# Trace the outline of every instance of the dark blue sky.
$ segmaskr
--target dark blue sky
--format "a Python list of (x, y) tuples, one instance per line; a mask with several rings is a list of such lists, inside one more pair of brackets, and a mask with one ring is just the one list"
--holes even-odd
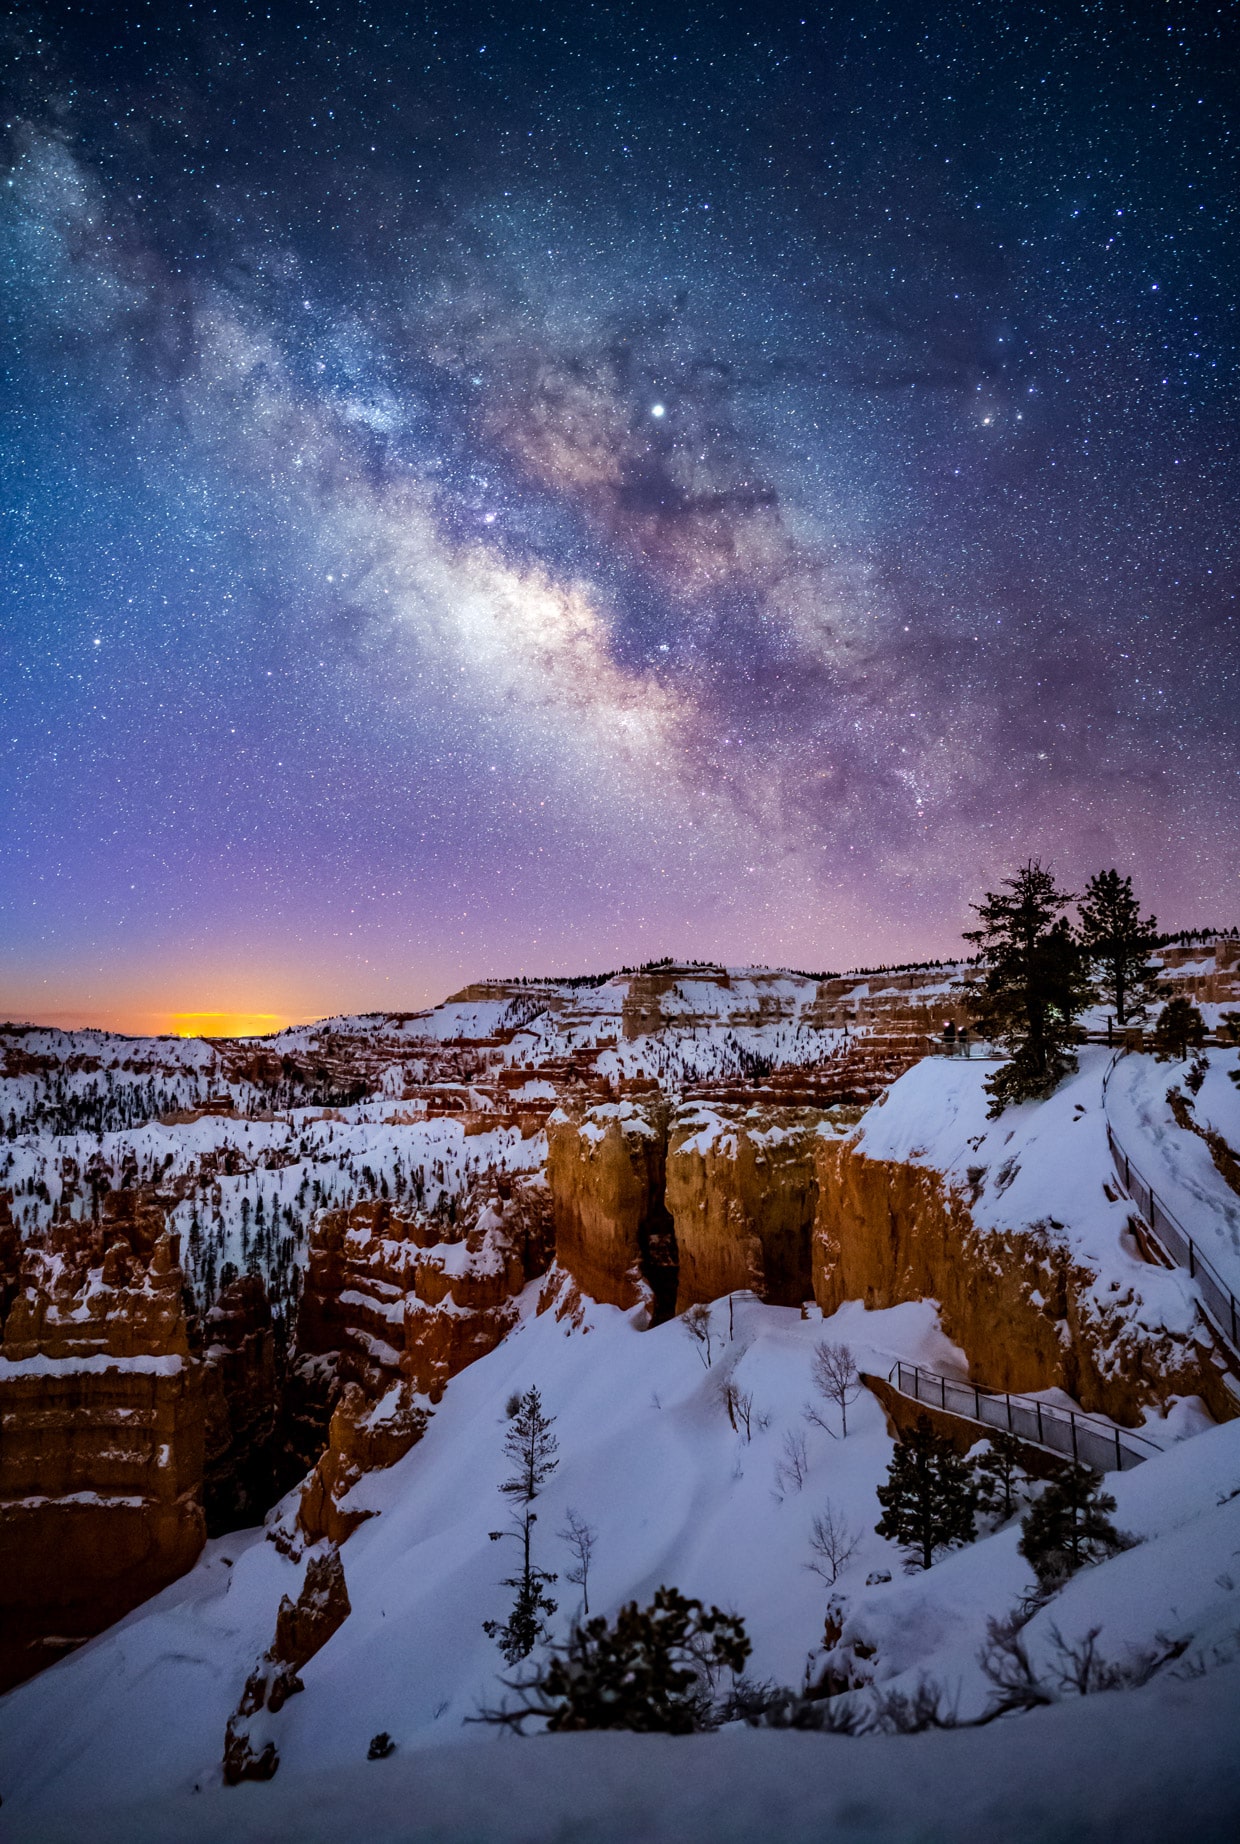
[(0, 201), (4, 286), (0, 1010), (106, 1018), (236, 1006), (286, 1015), (418, 1002), (483, 973), (583, 970), (668, 952), (820, 967), (954, 949), (971, 898), (1032, 852), (1071, 882), (1115, 862), (1169, 926), (1235, 918), (1240, 877), (1240, 686), (1236, 591), (1236, 6), (441, 7), (181, 5), (21, 9), (7, 31), (7, 166)]

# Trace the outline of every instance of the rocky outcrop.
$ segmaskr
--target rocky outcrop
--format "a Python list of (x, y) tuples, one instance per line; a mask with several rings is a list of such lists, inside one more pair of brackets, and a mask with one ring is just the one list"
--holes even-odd
[(246, 1273), (227, 1284), (205, 1317), (203, 1360), (205, 1427), (204, 1506), (210, 1535), (259, 1522), (272, 1501), (293, 1480), (283, 1477), (278, 1438), (281, 1385), (276, 1333), (264, 1282), (258, 1275)]
[(305, 1688), (298, 1674), (303, 1666), (327, 1643), (351, 1612), (342, 1562), (337, 1548), (328, 1545), (310, 1557), (297, 1601), (285, 1594), (279, 1605), (273, 1642), (247, 1678), (237, 1709), (227, 1722), (222, 1775), (229, 1786), (245, 1780), (269, 1780), (276, 1771), (280, 1760), (270, 1718), (276, 1716), (289, 1697)]
[(328, 1378), (335, 1396), (326, 1444), (302, 1490), (298, 1521), (301, 1539), (342, 1541), (362, 1515), (341, 1503), (363, 1472), (395, 1463), (420, 1436), (450, 1377), (493, 1349), (517, 1321), (517, 1299), (529, 1278), (544, 1272), (551, 1253), (550, 1199), (542, 1179), (487, 1175), (453, 1223), (377, 1200), (322, 1214), (314, 1229), (298, 1336), (300, 1369), (321, 1392)]
[(0, 1685), (12, 1684), (108, 1624), (192, 1566), (206, 1535), (200, 1500), (205, 1449), (201, 1371), (190, 1355), (177, 1241), (163, 1230), (163, 1212), (148, 1202), (121, 1192), (108, 1197), (100, 1224), (58, 1221), (44, 1239), (22, 1250), (0, 1350)]
[(818, 1109), (732, 1107), (720, 1108), (687, 1107), (678, 1112), (671, 1123), (666, 1166), (666, 1203), (673, 1220), (679, 1264), (676, 1311), (746, 1288), (774, 1304), (799, 1305), (812, 1295), (811, 1244), (819, 1191), (815, 1155), (818, 1127), (825, 1117)]
[(661, 1096), (656, 1096), (560, 1109), (548, 1121), (548, 1173), (554, 1221), (556, 1262), (594, 1299), (628, 1309), (645, 1300), (657, 1321), (676, 1310), (676, 1249), (672, 1221), (665, 1202), (666, 1156), (669, 1108)]
[(813, 1251), (813, 1293), (826, 1314), (850, 1299), (883, 1309), (913, 1299), (937, 1299), (945, 1332), (966, 1351), (972, 1377), (988, 1389), (1023, 1392), (1061, 1387), (1086, 1410), (1104, 1413), (1125, 1426), (1139, 1422), (1142, 1410), (1175, 1394), (1200, 1395), (1217, 1416), (1231, 1413), (1204, 1321), (1198, 1337), (1186, 1338), (1135, 1318), (1132, 1291), (1098, 1286), (1098, 1275), (1069, 1249), (1058, 1224), (1050, 1220), (999, 1229), (976, 1226), (967, 1195), (931, 1166), (868, 1157), (849, 1140), (822, 1139), (817, 1150), (818, 1202)]

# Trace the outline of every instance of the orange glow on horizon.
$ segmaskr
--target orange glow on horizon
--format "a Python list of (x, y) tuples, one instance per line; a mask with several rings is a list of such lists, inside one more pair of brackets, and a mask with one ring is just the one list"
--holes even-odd
[(171, 1015), (172, 1033), (181, 1038), (253, 1037), (269, 1035), (284, 1028), (290, 1021), (282, 1015), (239, 1011), (212, 1011), (208, 1012), (179, 1012)]

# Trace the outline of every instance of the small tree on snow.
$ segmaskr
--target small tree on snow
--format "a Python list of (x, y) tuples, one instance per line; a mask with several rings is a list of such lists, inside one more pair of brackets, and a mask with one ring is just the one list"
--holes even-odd
[(1019, 1550), (1031, 1564), (1044, 1591), (1055, 1588), (1085, 1564), (1101, 1560), (1127, 1547), (1128, 1542), (1108, 1520), (1116, 1505), (1115, 1498), (1102, 1489), (1101, 1475), (1086, 1466), (1070, 1465), (1048, 1485), (1022, 1518)]
[(686, 1310), (682, 1318), (682, 1324), (685, 1332), (695, 1345), (705, 1368), (709, 1369), (713, 1361), (714, 1336), (709, 1304), (697, 1303)]
[(1016, 1510), (1023, 1486), (1027, 1485), (1028, 1477), (1022, 1464), (1020, 1444), (1011, 1434), (996, 1431), (990, 1438), (987, 1446), (974, 1462), (974, 1479), (978, 1508), (984, 1512), (997, 1514), (1002, 1521), (1010, 1519)]
[(541, 1719), (550, 1731), (614, 1729), (685, 1734), (716, 1726), (711, 1687), (719, 1670), (741, 1671), (751, 1650), (742, 1619), (683, 1596), (676, 1588), (661, 1587), (645, 1610), (633, 1602), (623, 1607), (612, 1624), (603, 1615), (574, 1626), (566, 1643), (552, 1648), (551, 1658), (525, 1678), (504, 1682), (521, 1699), (517, 1706), (483, 1712), (483, 1720), (522, 1729), (526, 1720)]
[(806, 1566), (816, 1573), (830, 1586), (834, 1586), (841, 1571), (851, 1559), (858, 1547), (861, 1533), (849, 1524), (835, 1505), (829, 1500), (823, 1513), (815, 1515), (812, 1521), (810, 1543), (815, 1558)]
[(790, 1429), (784, 1432), (781, 1443), (782, 1455), (775, 1468), (776, 1494), (781, 1500), (784, 1493), (801, 1490), (808, 1474), (808, 1456), (805, 1436), (797, 1431)]
[(524, 1659), (545, 1635), (544, 1619), (556, 1611), (557, 1604), (545, 1591), (558, 1577), (538, 1567), (532, 1560), (532, 1529), (538, 1518), (531, 1506), (546, 1480), (558, 1465), (556, 1436), (551, 1432), (554, 1419), (543, 1413), (540, 1393), (536, 1386), (509, 1404), (510, 1418), (503, 1446), (514, 1464), (513, 1474), (499, 1487), (513, 1505), (513, 1529), (489, 1533), (492, 1541), (513, 1537), (521, 1544), (522, 1558), (519, 1574), (502, 1582), (515, 1590), (514, 1606), (506, 1622), (484, 1621), (483, 1630), (497, 1641), (508, 1664)]
[(751, 1440), (755, 1418), (761, 1424), (761, 1417), (755, 1417), (752, 1392), (742, 1390), (731, 1376), (725, 1376), (720, 1381), (719, 1394), (733, 1430), (742, 1434), (747, 1443)]
[(593, 1549), (597, 1538), (597, 1530), (569, 1506), (566, 1515), (566, 1523), (556, 1534), (566, 1545), (574, 1559), (571, 1567), (565, 1570), (565, 1579), (581, 1588), (583, 1597), (582, 1618), (589, 1617), (588, 1578)]
[(924, 1414), (895, 1447), (886, 1483), (876, 1490), (884, 1512), (875, 1527), (877, 1533), (901, 1543), (921, 1567), (929, 1568), (938, 1549), (973, 1540), (977, 1499), (971, 1469), (949, 1441), (936, 1435)]
[(1182, 995), (1171, 999), (1164, 1007), (1155, 1024), (1153, 1043), (1155, 1055), (1161, 1060), (1186, 1059), (1191, 1049), (1199, 1049), (1205, 1040), (1205, 1024), (1200, 1010)]
[(544, 1415), (539, 1389), (535, 1386), (517, 1399), (515, 1410), (510, 1404), (509, 1426), (504, 1439), (505, 1450), (514, 1464), (514, 1474), (500, 1486), (500, 1490), (513, 1501), (528, 1503), (536, 1497), (545, 1481), (558, 1466), (558, 1442), (551, 1430), (555, 1418)]
[[(813, 1382), (820, 1395), (838, 1410), (841, 1422), (841, 1436), (847, 1438), (847, 1407), (855, 1400), (861, 1389), (860, 1379), (852, 1351), (847, 1345), (823, 1340), (816, 1345), (812, 1365)], [(834, 1431), (818, 1411), (811, 1406), (806, 1411), (807, 1417), (833, 1435)]]

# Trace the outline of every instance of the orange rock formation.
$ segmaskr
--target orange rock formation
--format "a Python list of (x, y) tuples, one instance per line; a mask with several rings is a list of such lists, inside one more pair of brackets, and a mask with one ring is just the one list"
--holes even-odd
[(12, 1280), (0, 1355), (0, 1685), (11, 1684), (109, 1623), (186, 1570), (200, 1551), (206, 1532), (200, 1501), (205, 1446), (201, 1372), (190, 1356), (176, 1240), (163, 1231), (163, 1211), (124, 1191), (107, 1197), (101, 1224), (55, 1223), (45, 1244), (27, 1244)]
[(548, 1176), (553, 1206), (556, 1260), (594, 1299), (626, 1308), (648, 1300), (656, 1317), (667, 1317), (675, 1308), (676, 1282), (674, 1233), (664, 1196), (668, 1108), (661, 1095), (561, 1110), (548, 1123)]
[(1232, 1414), (1205, 1321), (1192, 1339), (1132, 1320), (1127, 1297), (1099, 1295), (1095, 1271), (1076, 1259), (1051, 1223), (996, 1229), (975, 1226), (966, 1195), (931, 1167), (868, 1158), (849, 1141), (823, 1139), (817, 1146), (818, 1206), (814, 1231), (813, 1270), (815, 1296), (826, 1314), (852, 1298), (878, 1308), (927, 1297), (940, 1302), (943, 1328), (965, 1350), (973, 1378), (988, 1388), (1022, 1393), (1060, 1386), (1082, 1405), (1128, 1425), (1138, 1422), (1143, 1408), (1177, 1394), (1199, 1394), (1220, 1419)]

